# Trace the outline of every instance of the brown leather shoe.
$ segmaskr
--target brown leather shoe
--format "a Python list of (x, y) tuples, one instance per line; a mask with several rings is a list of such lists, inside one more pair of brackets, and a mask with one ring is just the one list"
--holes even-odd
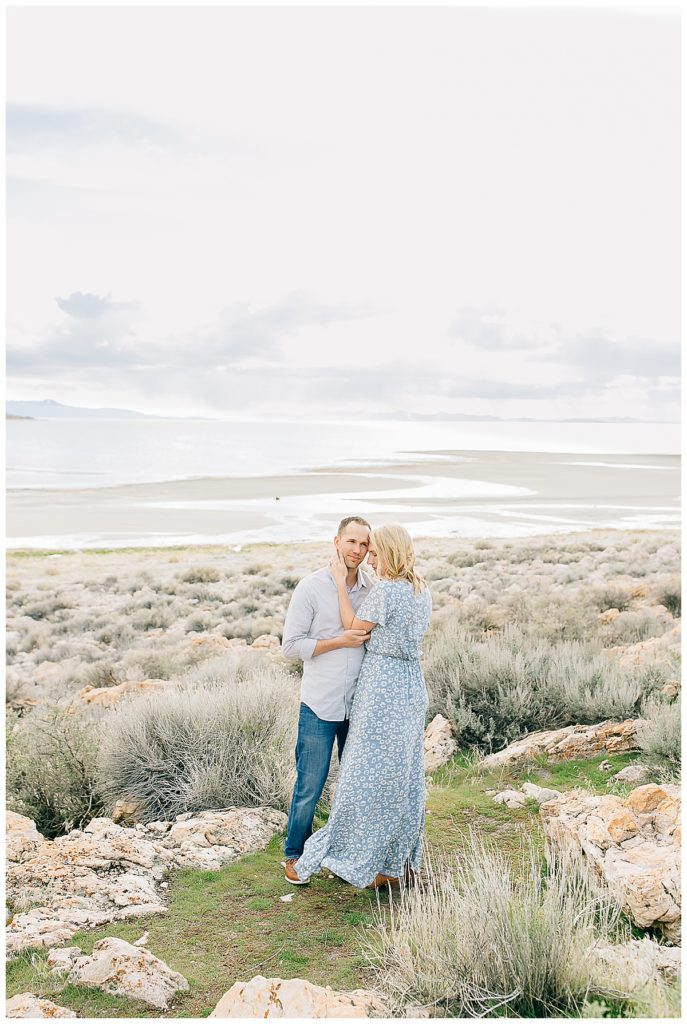
[(387, 884), (387, 883), (393, 887), (398, 887), (400, 884), (400, 880), (396, 877), (387, 876), (382, 874), (377, 874), (374, 881), (367, 886), (367, 888), (377, 889)]
[(291, 858), (282, 863), (285, 869), (285, 879), (292, 884), (297, 885), (302, 885), (309, 884), (309, 879), (303, 880), (300, 879), (294, 868), (295, 863), (300, 858)]

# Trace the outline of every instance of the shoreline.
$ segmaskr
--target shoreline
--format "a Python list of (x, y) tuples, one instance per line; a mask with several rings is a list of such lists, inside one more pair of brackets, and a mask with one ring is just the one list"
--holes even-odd
[(414, 536), (475, 537), (515, 537), (542, 533), (577, 532), (588, 529), (674, 529), (680, 526), (680, 457), (676, 455), (632, 455), (464, 450), (414, 452), (417, 461), (361, 463), (260, 477), (209, 477), (95, 488), (10, 489), (6, 491), (7, 525), (6, 546), (11, 549), (46, 549), (174, 547), (320, 541), (332, 535), (343, 515), (360, 514), (374, 523), (402, 521)]

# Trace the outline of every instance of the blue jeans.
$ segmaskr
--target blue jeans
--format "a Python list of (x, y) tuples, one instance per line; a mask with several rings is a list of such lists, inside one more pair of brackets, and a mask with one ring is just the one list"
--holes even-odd
[(297, 780), (294, 788), (288, 821), (284, 851), (286, 859), (301, 857), (306, 840), (310, 837), (316, 808), (327, 779), (335, 738), (337, 742), (339, 762), (342, 756), (349, 725), (349, 720), (331, 722), (321, 719), (305, 704), (301, 702), (300, 709), (296, 753)]

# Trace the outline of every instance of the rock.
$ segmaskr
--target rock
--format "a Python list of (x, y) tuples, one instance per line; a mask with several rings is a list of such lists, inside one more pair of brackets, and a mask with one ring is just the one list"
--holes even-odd
[(149, 950), (139, 948), (119, 938), (107, 937), (95, 943), (92, 956), (82, 956), (77, 959), (68, 976), (68, 983), (98, 988), (110, 994), (140, 1000), (159, 1009), (167, 1009), (176, 992), (188, 990), (188, 981), (179, 973), (170, 969), (164, 962), (153, 955)]
[(526, 798), (523, 793), (513, 790), (507, 790), (496, 794), (493, 798), (494, 802), (499, 804), (503, 804), (511, 809), (516, 809), (525, 806)]
[(669, 700), (675, 699), (680, 691), (680, 682), (676, 680), (671, 680), (665, 684), (660, 689), (660, 693)]
[(168, 689), (175, 684), (171, 680), (148, 679), (146, 680), (127, 680), (117, 685), (96, 688), (90, 685), (85, 686), (75, 694), (72, 703), (77, 700), (87, 704), (95, 705), (101, 707), (113, 707), (124, 695), (137, 694), (144, 694)]
[(680, 973), (681, 961), (681, 948), (663, 945), (646, 936), (639, 940), (634, 939), (622, 944), (614, 945), (598, 940), (595, 944), (592, 952), (599, 965), (598, 980), (607, 983), (610, 976), (615, 987), (624, 992), (631, 992), (664, 979), (670, 981)]
[(608, 783), (618, 782), (628, 784), (640, 784), (646, 781), (647, 777), (650, 773), (649, 767), (636, 763), (627, 766), (618, 772), (609, 779)]
[(38, 832), (34, 820), (9, 810), (6, 813), (6, 856), (9, 861), (19, 862), (38, 848), (45, 840), (42, 834)]
[(149, 938), (149, 933), (147, 929), (139, 939), (135, 940), (133, 944), (138, 947), (141, 946), (146, 946)]
[(624, 800), (616, 796), (598, 796), (579, 790), (561, 794), (558, 800), (543, 804), (540, 809), (545, 832), (547, 855), (558, 850), (567, 851), (590, 867), (593, 876), (616, 895), (629, 918), (641, 928), (657, 928), (669, 942), (679, 942), (681, 913), (680, 868), (680, 787), (671, 785), (659, 786), (649, 784), (636, 789)]
[(5, 1014), (7, 1018), (27, 1018), (31, 1019), (60, 1017), (65, 1018), (76, 1018), (77, 1014), (72, 1010), (59, 1006), (51, 1001), (37, 996), (30, 992), (25, 992), (11, 997), (6, 1003)]
[(424, 742), (425, 772), (432, 772), (450, 760), (457, 750), (457, 745), (450, 722), (438, 713), (425, 729)]
[(259, 649), (272, 650), (276, 651), (281, 649), (281, 641), (279, 637), (274, 635), (264, 634), (257, 637), (251, 644), (252, 649), (257, 650)]
[(626, 802), (631, 809), (638, 814), (646, 814), (656, 810), (666, 800), (670, 801), (670, 797), (667, 794), (666, 789), (652, 783), (648, 783), (633, 790), (628, 796)]
[(204, 653), (220, 655), (231, 649), (232, 643), (227, 638), (222, 635), (216, 634), (201, 634), (191, 638), (188, 645), (190, 650)]
[(112, 813), (111, 820), (117, 824), (124, 822), (134, 823), (141, 819), (142, 813), (142, 808), (140, 804), (132, 800), (125, 800), (121, 799), (116, 801)]
[(301, 979), (284, 980), (277, 978), (268, 978), (258, 975), (246, 983), (238, 981), (225, 993), (209, 1016), (213, 1018), (262, 1018), (271, 1017), (294, 1018), (321, 1018), (328, 1017), (345, 1018), (390, 1017), (390, 1011), (375, 993), (365, 990), (356, 990), (349, 992), (337, 992), (328, 987), (321, 987)]
[(225, 864), (233, 861), (246, 854), (264, 848), (273, 836), (285, 828), (288, 818), (283, 812), (268, 808), (230, 808), (219, 811), (210, 810), (179, 816), (161, 840), (162, 848), (172, 853), (172, 862), (175, 867), (197, 867), (209, 870), (218, 870)]
[(600, 753), (615, 753), (639, 750), (636, 736), (637, 720), (627, 720), (621, 723), (607, 721), (594, 725), (573, 725), (559, 729), (533, 732), (502, 750), (486, 756), (483, 763), (486, 767), (515, 766), (523, 765), (544, 754), (553, 763), (596, 756)]
[[(7, 828), (13, 855), (7, 862), (6, 893), (18, 908), (7, 927), (7, 953), (14, 953), (28, 946), (58, 946), (69, 942), (74, 934), (83, 928), (167, 911), (162, 891), (168, 870), (189, 866), (215, 870), (243, 855), (264, 848), (273, 836), (286, 826), (286, 814), (270, 808), (229, 808), (181, 815), (175, 820), (123, 827), (104, 817), (93, 819), (85, 829), (73, 831), (52, 841), (42, 838), (29, 819), (8, 812)], [(21, 912), (27, 904), (33, 909)]]
[(71, 946), (67, 947), (50, 949), (47, 958), (47, 963), (50, 968), (50, 974), (56, 974), (69, 973), (77, 959), (83, 955), (82, 950), (77, 946)]
[(610, 608), (600, 613), (597, 617), (598, 622), (604, 624), (612, 622), (621, 614), (618, 608)]
[(560, 795), (560, 791), (540, 787), (532, 783), (523, 783), (521, 789), (525, 796), (535, 800), (539, 805), (553, 799), (557, 799)]
[(599, 764), (598, 769), (604, 772), (612, 771), (613, 767), (612, 763), (608, 760), (604, 760)]
[(654, 664), (664, 664), (671, 666), (676, 658), (680, 657), (681, 649), (681, 625), (679, 622), (660, 637), (652, 637), (634, 644), (603, 648), (601, 652), (602, 656), (617, 663), (621, 668), (633, 670), (648, 667)]

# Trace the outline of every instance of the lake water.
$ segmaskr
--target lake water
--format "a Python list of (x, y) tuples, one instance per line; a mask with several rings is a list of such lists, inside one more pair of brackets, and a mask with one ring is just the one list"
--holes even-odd
[(7, 421), (8, 458), (7, 546), (45, 549), (218, 543), (287, 542), (330, 538), (341, 516), (361, 513), (375, 523), (403, 521), (414, 536), (517, 536), (595, 528), (644, 529), (680, 527), (679, 434), (676, 424), (531, 423), (515, 422), (231, 422), (172, 420), (81, 420)]
[(223, 421), (60, 419), (7, 421), (7, 488), (86, 488), (205, 477), (259, 476), (287, 474), (322, 467), (417, 461), (417, 456), (408, 453), (466, 450), (565, 452), (584, 454), (675, 454), (679, 452), (679, 424), (633, 423), (427, 422), (228, 422)]

